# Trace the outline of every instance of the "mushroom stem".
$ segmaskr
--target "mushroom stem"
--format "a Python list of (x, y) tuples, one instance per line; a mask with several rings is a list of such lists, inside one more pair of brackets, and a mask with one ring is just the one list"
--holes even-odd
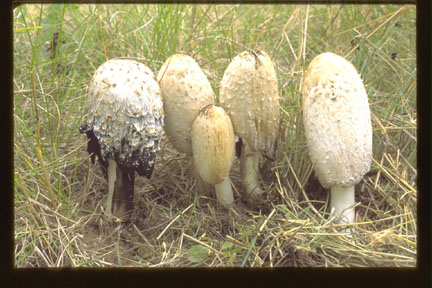
[(117, 177), (118, 175), (115, 185), (113, 197), (112, 212), (115, 217), (119, 218), (123, 221), (127, 220), (131, 213), (133, 209), (134, 186), (135, 174), (134, 170), (123, 169), (119, 167)]
[(259, 167), (260, 153), (255, 153), (251, 154), (249, 146), (247, 144), (243, 143), (240, 162), (243, 181), (244, 186), (246, 190), (248, 196), (252, 198), (251, 200), (256, 199), (262, 192), (259, 186), (259, 180), (261, 176), (259, 172)]
[(331, 189), (331, 207), (330, 205), (331, 210), (334, 215), (341, 215), (337, 223), (345, 223), (347, 224), (354, 223), (355, 219), (355, 207), (354, 209), (355, 201), (355, 193), (354, 186), (345, 187), (337, 186), (332, 186)]
[(116, 183), (117, 174), (116, 176), (117, 165), (115, 161), (111, 159), (108, 159), (108, 171), (107, 175), (108, 179), (108, 197), (107, 201), (106, 210), (108, 217), (111, 218), (112, 216), (112, 204), (114, 191), (115, 181)]
[(215, 190), (217, 199), (219, 203), (226, 207), (228, 207), (233, 204), (234, 200), (231, 184), (231, 181), (229, 176), (227, 176), (223, 181), (217, 184), (215, 184)]
[(107, 214), (110, 220), (113, 215), (117, 217), (126, 219), (127, 214), (131, 211), (133, 207), (134, 185), (135, 171), (127, 171), (122, 169), (118, 167), (117, 163), (112, 159), (108, 159), (108, 196), (106, 208)]

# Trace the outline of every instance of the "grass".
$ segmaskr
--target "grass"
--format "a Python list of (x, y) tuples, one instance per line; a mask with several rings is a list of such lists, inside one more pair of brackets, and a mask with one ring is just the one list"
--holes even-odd
[[(14, 9), (14, 207), (15, 267), (71, 266), (76, 267), (148, 266), (153, 267), (180, 266), (229, 266), (266, 267), (289, 266), (338, 267), (417, 266), (417, 193), (416, 58), (416, 6), (381, 5), (57, 5), (28, 4)], [(281, 105), (281, 129), (276, 162), (263, 162), (262, 171), (266, 192), (258, 206), (249, 206), (244, 198), (237, 159), (231, 173), (236, 201), (235, 209), (228, 211), (218, 206), (213, 193), (201, 195), (196, 192), (190, 161), (173, 149), (165, 138), (151, 181), (138, 176), (135, 187), (136, 199), (132, 225), (125, 227), (108, 222), (103, 212), (108, 187), (99, 167), (91, 164), (86, 151), (86, 139), (77, 130), (86, 120), (86, 88), (95, 69), (107, 59), (118, 57), (133, 58), (147, 65), (156, 74), (166, 58), (175, 53), (185, 53), (193, 56), (206, 73), (217, 95), (221, 78), (230, 60), (244, 49), (263, 49), (271, 55), (277, 72)], [(373, 158), (371, 170), (356, 187), (357, 217), (353, 241), (337, 232), (338, 227), (328, 218), (327, 207), (330, 198), (315, 177), (306, 146), (300, 104), (300, 89), (305, 69), (313, 57), (325, 51), (331, 51), (347, 57), (360, 72), (368, 94), (372, 114), (373, 138)]]

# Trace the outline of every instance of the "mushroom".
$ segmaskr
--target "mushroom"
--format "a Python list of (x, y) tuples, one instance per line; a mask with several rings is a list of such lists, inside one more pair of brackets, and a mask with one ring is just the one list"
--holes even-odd
[(214, 104), (215, 98), (213, 90), (207, 78), (199, 66), (194, 59), (187, 55), (181, 54), (174, 54), (167, 59), (162, 66), (157, 76), (158, 81), (162, 92), (165, 115), (165, 130), (169, 140), (176, 149), (190, 157), (192, 154), (190, 130), (191, 132), (192, 123), (201, 108), (210, 104)]
[(368, 103), (368, 97), (361, 78), (353, 65), (342, 57), (328, 52), (316, 56), (309, 65), (304, 77), (302, 91), (302, 104), (305, 132), (311, 160), (315, 167), (315, 171), (322, 186), (331, 189), (331, 210), (336, 215), (340, 215), (339, 223), (353, 223), (355, 219), (355, 213), (354, 209), (355, 199), (354, 185), (360, 181), (365, 173), (369, 172), (372, 154), (372, 134), (370, 110)]
[(104, 173), (108, 180), (108, 190), (107, 213), (110, 217), (114, 215), (122, 220), (127, 219), (133, 208), (135, 170), (141, 176), (151, 177), (154, 167), (156, 152), (160, 147), (160, 143), (163, 131), (163, 122), (164, 114), (160, 88), (151, 70), (143, 64), (129, 59), (111, 59), (102, 64), (96, 71), (88, 88), (89, 106), (87, 125), (80, 126), (80, 131), (87, 134), (89, 140), (87, 149), (91, 156), (93, 164), (96, 156), (102, 165)]
[(211, 184), (215, 184), (216, 197), (221, 204), (225, 206), (231, 205), (234, 201), (229, 174), (235, 155), (234, 130), (230, 118), (223, 108), (213, 105), (208, 105), (201, 110), (192, 124), (191, 139), (194, 165), (200, 177), (206, 182)]
[(280, 107), (276, 75), (271, 58), (265, 51), (244, 51), (235, 57), (228, 66), (225, 71), (220, 84), (220, 104), (229, 114), (233, 123), (235, 133), (239, 140), (239, 145), (241, 148), (241, 155), (240, 160), (243, 184), (250, 200), (255, 200), (262, 191), (259, 185), (259, 180), (261, 176), (259, 172), (259, 162), (262, 155), (271, 160), (275, 159), (277, 137), (279, 130), (279, 111)]
[[(215, 96), (209, 81), (199, 66), (194, 59), (187, 55), (179, 54), (174, 54), (167, 59), (162, 66), (157, 76), (158, 81), (162, 91), (164, 109), (165, 111), (165, 130), (168, 138), (175, 148), (189, 157), (193, 157), (198, 166), (202, 165), (207, 167), (211, 170), (218, 171), (218, 167), (209, 168), (209, 166), (218, 164), (214, 160), (198, 157), (206, 157), (207, 154), (202, 151), (208, 148), (199, 149), (196, 145), (201, 144), (205, 145), (206, 141), (201, 141), (197, 138), (203, 138), (203, 135), (191, 135), (192, 125), (200, 110), (205, 107), (215, 103)], [(226, 195), (219, 199), (221, 204), (226, 205), (230, 202), (227, 195), (231, 193), (231, 199), (232, 195), (229, 177), (226, 177), (224, 185), (220, 186), (225, 188), (226, 192), (220, 192), (219, 185), (216, 189), (218, 195)], [(195, 172), (200, 192), (207, 188), (203, 181), (212, 184), (219, 184), (211, 177), (205, 177), (202, 179), (194, 164)], [(220, 125), (224, 120), (220, 123), (214, 123), (215, 126), (210, 128), (212, 123), (205, 122), (214, 133), (221, 133), (216, 131), (221, 131)], [(203, 121), (201, 116), (197, 122), (195, 131), (199, 132)], [(194, 155), (191, 142), (193, 136), (195, 140), (195, 150), (199, 155)], [(228, 154), (222, 154), (221, 159), (226, 158)], [(228, 134), (224, 130), (223, 135)], [(211, 137), (217, 137), (213, 133)], [(214, 115), (220, 115), (219, 112)]]

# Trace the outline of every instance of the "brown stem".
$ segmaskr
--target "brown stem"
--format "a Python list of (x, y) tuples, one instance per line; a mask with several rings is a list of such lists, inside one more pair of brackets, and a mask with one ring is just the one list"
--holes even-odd
[(122, 169), (117, 166), (117, 178), (115, 184), (113, 198), (113, 215), (125, 221), (129, 217), (132, 212), (133, 208), (134, 186), (135, 172), (132, 170)]

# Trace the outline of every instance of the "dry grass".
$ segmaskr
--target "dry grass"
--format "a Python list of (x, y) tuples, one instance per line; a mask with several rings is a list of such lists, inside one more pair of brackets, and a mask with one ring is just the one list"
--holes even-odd
[[(415, 34), (415, 6), (293, 6), (282, 9), (267, 5), (265, 16), (257, 16), (253, 7), (235, 5), (153, 6), (148, 11), (138, 7), (85, 5), (55, 9), (30, 5), (15, 13), (15, 69), (14, 73), (15, 165), (15, 267), (49, 267), (72, 266), (107, 267), (128, 266), (151, 267), (207, 267), (236, 266), (259, 267), (408, 267), (417, 266), (416, 113), (416, 51), (412, 44)], [(95, 68), (107, 58), (126, 56), (140, 60), (157, 72), (165, 58), (174, 52), (184, 52), (194, 56), (204, 69), (217, 93), (220, 80), (230, 59), (246, 48), (263, 48), (273, 57), (277, 69), (282, 108), (281, 130), (277, 161), (261, 163), (266, 192), (260, 203), (251, 206), (244, 198), (237, 159), (231, 173), (236, 201), (235, 208), (229, 211), (218, 205), (213, 190), (203, 196), (196, 192), (191, 161), (175, 151), (165, 139), (151, 180), (136, 177), (135, 192), (135, 207), (131, 222), (124, 225), (107, 221), (104, 211), (108, 187), (99, 166), (91, 164), (85, 150), (85, 138), (78, 134), (78, 125), (85, 122), (85, 89)], [(300, 108), (300, 88), (304, 70), (314, 55), (328, 50), (347, 56), (361, 73), (368, 92), (373, 118), (374, 152), (371, 170), (356, 187), (356, 223), (352, 224), (353, 238), (340, 233), (327, 212), (328, 196), (315, 177), (306, 146)], [(44, 43), (51, 39), (51, 30), (38, 29), (40, 25), (60, 31), (65, 42), (56, 58), (49, 59), (50, 52), (44, 52)], [(64, 20), (61, 24), (51, 22), (53, 13), (60, 13)], [(35, 71), (32, 83), (29, 71)], [(397, 58), (392, 60), (392, 52), (397, 52)]]

